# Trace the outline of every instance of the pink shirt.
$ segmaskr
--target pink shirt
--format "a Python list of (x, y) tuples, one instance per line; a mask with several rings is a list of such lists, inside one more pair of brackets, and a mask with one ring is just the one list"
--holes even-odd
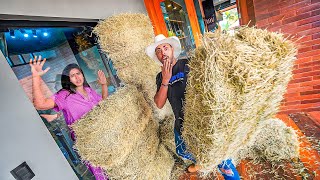
[(78, 92), (75, 93), (77, 94), (70, 94), (68, 90), (63, 90), (53, 95), (52, 98), (57, 106), (53, 109), (56, 111), (62, 111), (64, 115), (67, 125), (71, 125), (72, 124), (83, 116), (87, 113), (102, 100), (102, 97), (98, 94), (91, 88), (89, 87), (85, 87), (85, 89), (88, 95), (88, 98), (85, 98), (83, 95)]

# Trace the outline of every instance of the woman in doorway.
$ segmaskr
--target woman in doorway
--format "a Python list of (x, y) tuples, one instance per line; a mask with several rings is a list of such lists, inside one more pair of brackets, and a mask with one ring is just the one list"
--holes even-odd
[[(70, 64), (64, 68), (62, 73), (61, 80), (62, 89), (57, 92), (50, 98), (46, 98), (41, 90), (41, 76), (45, 74), (50, 69), (49, 67), (44, 70), (42, 69), (46, 59), (41, 60), (41, 55), (39, 58), (35, 57), (34, 60), (30, 59), (30, 64), (32, 76), (33, 100), (34, 105), (36, 109), (41, 110), (53, 109), (58, 112), (62, 112), (65, 118), (67, 125), (71, 125), (78, 120), (87, 113), (103, 99), (107, 98), (108, 95), (107, 82), (105, 75), (100, 69), (98, 72), (98, 82), (101, 86), (102, 90), (102, 96), (96, 93), (89, 85), (84, 77), (83, 72), (77, 64)], [(94, 175), (97, 180), (103, 180), (108, 179), (102, 168), (98, 167), (92, 167), (89, 162), (87, 166)], [(44, 115), (43, 117), (50, 121), (56, 119), (59, 113), (53, 119), (51, 115), (47, 117)], [(76, 140), (74, 133), (71, 129), (71, 136), (73, 140)]]

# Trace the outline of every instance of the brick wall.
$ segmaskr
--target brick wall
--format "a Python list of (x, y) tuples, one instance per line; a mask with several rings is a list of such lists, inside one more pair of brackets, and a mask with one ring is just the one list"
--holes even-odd
[(281, 107), (281, 113), (308, 112), (320, 110), (320, 0), (253, 0), (256, 26), (260, 28), (266, 28), (271, 31), (279, 31), (287, 35), (294, 35), (297, 41), (298, 51), (297, 59), (293, 71), (294, 75), (287, 88), (287, 93)]

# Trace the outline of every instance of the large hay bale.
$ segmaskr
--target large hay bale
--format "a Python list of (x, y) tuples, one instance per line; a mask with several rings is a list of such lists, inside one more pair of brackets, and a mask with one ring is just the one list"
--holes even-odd
[(151, 117), (151, 110), (141, 94), (134, 86), (128, 86), (119, 90), (114, 94), (103, 101), (91, 111), (73, 125), (72, 128), (76, 135), (76, 139), (75, 147), (83, 159), (90, 161), (94, 166), (111, 167), (122, 164), (134, 147), (135, 143), (141, 138), (141, 133), (146, 127)]
[(290, 127), (287, 127), (285, 123), (278, 119), (270, 119), (261, 122), (257, 128), (257, 130), (253, 136), (253, 140), (244, 150), (239, 152), (240, 153), (239, 157), (243, 159), (243, 158), (247, 158), (251, 159), (255, 161), (267, 161), (271, 163), (278, 163), (284, 161), (288, 161), (299, 158), (299, 142), (298, 137), (294, 130)]
[(156, 74), (160, 71), (160, 67), (155, 63), (150, 63), (150, 58), (146, 55), (144, 51), (147, 46), (153, 42), (154, 35), (151, 23), (149, 19), (146, 15), (137, 13), (138, 14), (121, 14), (110, 17), (98, 23), (93, 32), (97, 34), (99, 38), (98, 40), (102, 50), (110, 56), (117, 70), (117, 74), (121, 80), (127, 83), (140, 85), (146, 83), (145, 80), (152, 80), (152, 84), (148, 84), (151, 88), (155, 81)]
[(239, 150), (247, 144), (256, 130), (260, 120), (270, 119), (276, 114), (287, 85), (292, 75), (292, 69), (295, 58), (296, 50), (293, 44), (285, 39), (282, 35), (264, 30), (244, 27), (236, 31), (234, 36), (218, 33), (209, 33), (204, 36), (202, 46), (197, 48), (194, 56), (189, 63), (190, 69), (187, 88), (183, 136), (190, 151), (195, 155), (198, 162), (204, 168), (200, 171), (205, 175), (215, 170), (217, 165), (227, 158), (235, 158)]
[(153, 97), (156, 91), (156, 85), (155, 80), (157, 73), (161, 71), (160, 67), (147, 56), (144, 49), (154, 41), (154, 35), (153, 28), (149, 19), (146, 15), (138, 13), (133, 13), (131, 14), (120, 14), (109, 17), (102, 21), (100, 21), (93, 31), (98, 37), (98, 41), (102, 50), (110, 56), (117, 70), (117, 74), (123, 82), (137, 86), (144, 93), (147, 100), (155, 113), (153, 114), (156, 119), (161, 120), (173, 113), (168, 103), (164, 107), (162, 110), (156, 108), (153, 102)]
[(159, 144), (159, 140), (157, 132), (158, 127), (158, 123), (154, 120), (151, 119), (148, 124), (140, 139), (136, 143), (132, 152), (128, 156), (126, 160), (119, 166), (111, 168), (107, 166), (103, 168), (105, 168), (108, 174), (111, 179), (137, 179), (141, 180), (156, 179), (168, 179), (170, 175), (174, 161), (169, 153), (163, 145)]

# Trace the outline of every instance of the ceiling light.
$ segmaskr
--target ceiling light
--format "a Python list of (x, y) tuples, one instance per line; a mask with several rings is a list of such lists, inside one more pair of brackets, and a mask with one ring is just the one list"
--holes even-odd
[(33, 37), (37, 38), (37, 34), (35, 29), (33, 30), (32, 31)]
[(14, 30), (11, 30), (9, 31), (11, 38), (15, 38), (15, 35)]

